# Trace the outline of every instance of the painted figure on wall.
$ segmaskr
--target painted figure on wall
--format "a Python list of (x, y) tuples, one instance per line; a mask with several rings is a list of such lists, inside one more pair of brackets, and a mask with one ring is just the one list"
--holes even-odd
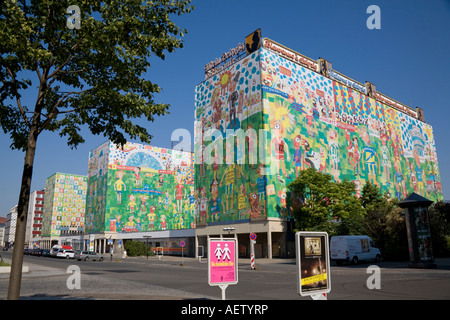
[(126, 191), (126, 186), (124, 182), (123, 181), (123, 176), (124, 172), (122, 171), (118, 171), (116, 174), (117, 179), (115, 183), (114, 184), (114, 190), (116, 191), (117, 195), (117, 204), (120, 205), (122, 200), (122, 191)]
[[(211, 196), (209, 207), (211, 211), (210, 215), (212, 223), (213, 222), (218, 222), (220, 219), (221, 208), (222, 206), (222, 211), (225, 212), (225, 208), (223, 202), (222, 204), (222, 200), (218, 197), (219, 193), (218, 182), (219, 181), (215, 180), (211, 183), (210, 190), (212, 197)], [(226, 211), (226, 214), (228, 214), (228, 211)], [(227, 204), (228, 202), (228, 197), (227, 199)]]
[(368, 181), (373, 184), (378, 186), (378, 183), (376, 179), (377, 171), (378, 166), (378, 175), (381, 175), (380, 162), (377, 152), (371, 147), (371, 141), (368, 133), (365, 127), (362, 127), (360, 132), (361, 138), (364, 142), (365, 146), (363, 149), (363, 166), (366, 165), (366, 173), (368, 176)]

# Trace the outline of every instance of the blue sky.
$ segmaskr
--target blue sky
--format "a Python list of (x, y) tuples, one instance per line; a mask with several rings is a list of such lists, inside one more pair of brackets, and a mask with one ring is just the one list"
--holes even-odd
[[(153, 136), (152, 145), (170, 148), (172, 131), (179, 128), (188, 129), (193, 137), (194, 87), (204, 80), (204, 65), (244, 41), (244, 37), (260, 27), (263, 36), (314, 59), (322, 57), (332, 62), (334, 69), (362, 83), (368, 81), (375, 84), (378, 91), (415, 108), (419, 106), (424, 110), (425, 120), (433, 126), (440, 170), (445, 199), (450, 199), (450, 168), (447, 164), (450, 157), (450, 107), (447, 96), (450, 86), (450, 0), (421, 1), (337, 0), (238, 0), (193, 0), (194, 9), (190, 14), (174, 18), (178, 25), (189, 30), (184, 39), (184, 48), (166, 56), (164, 61), (154, 59), (147, 75), (149, 79), (160, 85), (164, 91), (155, 97), (155, 101), (171, 104), (170, 115), (158, 118), (152, 123), (138, 122), (145, 125)], [(87, 174), (88, 152), (107, 140), (102, 136), (95, 136), (83, 129), (85, 143), (72, 150), (58, 134), (44, 132), (38, 139), (32, 184), (33, 191), (44, 187), (46, 178), (56, 172), (79, 174)], [(0, 216), (5, 216), (18, 201), (24, 154), (10, 149), (9, 136), (0, 131), (0, 166), (2, 170), (0, 186)], [(365, 12), (370, 5), (378, 5), (381, 11), (381, 29), (368, 30), (366, 23), (371, 14)], [(36, 96), (31, 93), (23, 98), (33, 102)]]

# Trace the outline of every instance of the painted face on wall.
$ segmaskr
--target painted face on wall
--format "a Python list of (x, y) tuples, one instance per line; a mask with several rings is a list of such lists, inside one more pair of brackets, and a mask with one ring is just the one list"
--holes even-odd
[(249, 201), (251, 206), (253, 207), (258, 205), (258, 200), (259, 198), (257, 194), (253, 192), (249, 194)]
[(333, 141), (335, 140), (337, 136), (337, 132), (333, 130), (333, 131), (330, 132), (329, 135), (330, 140)]
[(214, 181), (211, 186), (211, 187), (210, 191), (213, 199), (216, 199), (218, 196), (219, 191), (218, 189), (218, 185), (217, 181)]
[(281, 137), (283, 133), (283, 129), (282, 122), (278, 120), (272, 122), (272, 134), (276, 137)]
[(366, 145), (370, 145), (371, 142), (370, 139), (369, 135), (366, 129), (362, 127), (360, 135), (362, 139), (366, 144)]
[(280, 204), (283, 206), (286, 206), (286, 197), (287, 199), (286, 191), (287, 191), (284, 187), (284, 189), (278, 191), (278, 196), (280, 200)]
[(269, 74), (265, 76), (262, 80), (263, 81), (263, 85), (265, 85), (269, 87), (272, 87), (274, 83), (273, 77)]
[(301, 145), (301, 137), (302, 136), (298, 135), (294, 137), (293, 141), (295, 149), (298, 149)]

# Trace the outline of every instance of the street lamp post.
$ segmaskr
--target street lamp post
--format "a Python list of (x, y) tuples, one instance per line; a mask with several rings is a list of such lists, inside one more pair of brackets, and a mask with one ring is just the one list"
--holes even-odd
[(143, 235), (143, 238), (147, 239), (146, 240), (146, 250), (147, 260), (149, 256), (148, 240), (148, 239), (152, 237), (152, 236), (147, 235)]
[(223, 231), (228, 231), (228, 235), (230, 235), (230, 232), (235, 231), (235, 228), (233, 227), (227, 227), (223, 228)]

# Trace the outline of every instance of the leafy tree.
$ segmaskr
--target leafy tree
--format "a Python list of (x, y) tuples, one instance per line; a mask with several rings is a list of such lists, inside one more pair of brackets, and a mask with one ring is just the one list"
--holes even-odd
[(450, 202), (438, 201), (429, 207), (429, 217), (432, 240), (433, 251), (435, 256), (450, 256)]
[(300, 205), (292, 209), (296, 222), (296, 227), (300, 230), (318, 230), (327, 231), (330, 235), (346, 233), (351, 234), (358, 233), (362, 226), (362, 218), (365, 212), (355, 195), (355, 185), (351, 182), (347, 181), (339, 182), (334, 182), (332, 175), (320, 173), (314, 169), (310, 168), (301, 172), (298, 178), (289, 185), (289, 189), (295, 196), (300, 198)]
[(403, 214), (403, 210), (397, 206), (397, 199), (391, 199), (382, 193), (380, 188), (367, 181), (362, 189), (360, 201), (366, 212), (364, 219), (364, 233), (373, 239), (382, 253), (385, 259), (394, 260), (402, 260), (408, 258), (408, 247), (405, 220)]
[[(150, 57), (155, 56), (164, 59), (166, 53), (182, 47), (181, 39), (186, 31), (171, 21), (169, 16), (186, 14), (192, 10), (189, 0), (157, 0), (153, 1), (131, 0), (110, 0), (106, 1), (78, 0), (72, 13), (67, 13), (67, 9), (75, 3), (70, 0), (6, 0), (0, 2), (0, 125), (5, 133), (10, 135), (12, 141), (11, 148), (25, 151), (24, 167), (18, 206), (18, 212), (15, 243), (8, 295), (8, 299), (18, 299), (20, 290), (22, 253), (33, 166), (38, 136), (45, 131), (58, 132), (61, 137), (65, 137), (69, 146), (73, 148), (85, 141), (78, 131), (83, 127), (88, 127), (93, 134), (103, 134), (115, 143), (126, 143), (125, 134), (149, 143), (151, 137), (145, 128), (133, 123), (133, 119), (142, 117), (152, 122), (155, 115), (163, 115), (168, 112), (169, 105), (155, 103), (152, 97), (162, 89), (143, 77), (150, 65)], [(31, 104), (26, 104), (22, 97), (31, 94), (36, 87), (36, 100)], [(76, 22), (68, 23), (68, 15)]]
[(387, 200), (381, 193), (381, 190), (376, 186), (368, 181), (367, 180), (361, 191), (361, 195), (360, 200), (363, 207), (366, 208), (372, 209), (376, 207), (383, 206), (386, 204)]
[(403, 213), (403, 209), (395, 205), (386, 215), (386, 233), (384, 234), (385, 238), (380, 240), (380, 238), (376, 235), (372, 235), (372, 239), (377, 243), (385, 260), (407, 260), (409, 256), (407, 234), (405, 218)]

